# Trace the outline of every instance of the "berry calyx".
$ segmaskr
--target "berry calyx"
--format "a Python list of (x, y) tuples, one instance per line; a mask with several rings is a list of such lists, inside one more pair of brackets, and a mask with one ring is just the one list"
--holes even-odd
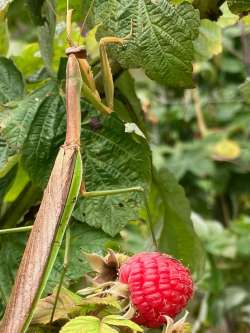
[(173, 318), (184, 309), (193, 294), (193, 282), (189, 270), (179, 261), (167, 255), (156, 252), (142, 252), (131, 257), (126, 262), (122, 264), (119, 270), (119, 281), (124, 284), (128, 284), (129, 293), (132, 304), (136, 311), (136, 313), (133, 319), (136, 323), (143, 325), (150, 328), (156, 328), (161, 326), (166, 323), (166, 316)]

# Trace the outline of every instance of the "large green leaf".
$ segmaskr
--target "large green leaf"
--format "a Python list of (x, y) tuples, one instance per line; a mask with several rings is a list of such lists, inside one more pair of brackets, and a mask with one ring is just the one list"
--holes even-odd
[[(134, 134), (125, 133), (125, 127), (115, 114), (102, 119), (94, 118), (84, 125), (82, 129), (82, 145), (84, 148), (83, 156), (85, 185), (87, 191), (107, 190), (139, 186), (147, 188), (150, 182), (151, 174), (151, 157), (149, 147), (146, 141), (142, 138)], [(80, 199), (73, 215), (77, 219), (85, 222), (94, 227), (101, 228), (110, 235), (114, 236), (126, 225), (128, 221), (137, 218), (137, 212), (143, 203), (142, 197), (135, 193), (128, 193), (119, 195), (100, 197)], [(98, 123), (98, 126), (94, 125), (94, 121)]]
[(102, 321), (106, 324), (111, 325), (117, 326), (126, 327), (130, 328), (133, 332), (143, 332), (143, 330), (139, 325), (132, 321), (124, 318), (123, 316), (119, 315), (109, 315), (105, 317), (104, 317)]
[(250, 9), (250, 4), (249, 0), (227, 0), (228, 4), (231, 11), (237, 14), (241, 14), (243, 12), (249, 11)]
[(39, 106), (29, 131), (29, 134), (24, 144), (22, 158), (25, 167), (33, 181), (38, 185), (42, 187), (46, 184), (55, 159), (58, 151), (59, 145), (64, 139), (66, 122), (65, 115), (66, 115), (65, 110), (64, 102), (56, 88), (53, 94), (51, 94), (45, 98)]
[(132, 35), (123, 47), (112, 47), (114, 56), (125, 68), (138, 67), (142, 67), (150, 78), (164, 84), (171, 86), (190, 87), (193, 85), (192, 78), (192, 71), (193, 49), (192, 41), (197, 37), (199, 24), (199, 12), (193, 8), (191, 4), (185, 3), (178, 6), (174, 6), (166, 0), (153, 1), (147, 0), (134, 0), (130, 1), (124, 0), (120, 1), (114, 0), (103, 1), (97, 0), (94, 4), (96, 23), (102, 23), (99, 28), (98, 33), (98, 37), (109, 36), (115, 36), (124, 37), (130, 33), (132, 23)]
[(115, 329), (111, 326), (121, 326), (129, 328), (135, 332), (141, 332), (144, 330), (140, 326), (133, 322), (122, 317), (123, 316), (110, 315), (100, 319), (96, 317), (92, 316), (80, 316), (73, 319), (64, 326), (60, 331), (60, 333), (112, 333), (119, 332)]
[(183, 189), (177, 182), (172, 174), (166, 169), (154, 175), (155, 185), (162, 202), (161, 204), (163, 213), (163, 224), (159, 240), (159, 250), (166, 253), (170, 254), (179, 259), (195, 273), (199, 276), (202, 272), (204, 267), (204, 252), (200, 241), (193, 228), (190, 216), (191, 214), (189, 203), (186, 197)]
[(207, 19), (205, 19), (201, 21), (201, 23), (199, 37), (195, 40), (194, 44), (196, 56), (197, 61), (205, 61), (211, 58), (212, 56), (217, 55), (222, 52), (222, 35), (220, 26), (215, 22), (213, 22)]
[(33, 122), (41, 104), (47, 95), (51, 94), (55, 88), (55, 82), (50, 82), (41, 88), (37, 90), (30, 95), (26, 96), (15, 108), (8, 109), (1, 113), (0, 118), (0, 136), (3, 143), (2, 147), (0, 151), (2, 154), (1, 159), (6, 163), (7, 158), (15, 154), (19, 153), (22, 148), (24, 143), (29, 135), (29, 132), (32, 127)]
[[(119, 99), (120, 104), (122, 100), (124, 104), (124, 108), (122, 109), (118, 106), (117, 108), (115, 103), (114, 109), (117, 110), (119, 116), (123, 121), (136, 123), (141, 130), (146, 135), (146, 130), (143, 118), (141, 103), (136, 94), (135, 88), (135, 84), (134, 80), (129, 71), (124, 71), (118, 78), (115, 82), (116, 94)], [(115, 102), (117, 103), (117, 99)]]
[(24, 84), (23, 80), (22, 75), (19, 71), (14, 64), (12, 60), (2, 57), (0, 57), (0, 78), (1, 76), (0, 85), (0, 102), (2, 103), (6, 103), (8, 102), (19, 98), (22, 97), (24, 89)]

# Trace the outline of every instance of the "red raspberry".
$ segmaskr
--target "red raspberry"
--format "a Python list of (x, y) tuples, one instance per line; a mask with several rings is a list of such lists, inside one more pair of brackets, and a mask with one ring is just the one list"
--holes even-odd
[(189, 270), (185, 267), (177, 260), (167, 255), (156, 252), (143, 252), (129, 258), (120, 268), (119, 273), (119, 281), (128, 285), (131, 301), (137, 312), (133, 320), (137, 323), (150, 328), (156, 328), (161, 326), (166, 322), (165, 315), (173, 318), (183, 310), (193, 293), (193, 282)]

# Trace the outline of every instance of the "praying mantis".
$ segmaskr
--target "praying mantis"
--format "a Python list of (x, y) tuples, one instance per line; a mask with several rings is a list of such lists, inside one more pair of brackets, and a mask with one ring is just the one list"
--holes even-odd
[[(71, 38), (71, 28), (72, 10), (67, 10), (67, 32), (69, 47), (66, 51), (68, 58), (66, 73), (66, 102), (67, 126), (65, 142), (59, 151), (44, 194), (38, 213), (31, 231), (21, 263), (18, 270), (14, 286), (2, 321), (0, 325), (0, 333), (26, 333), (29, 327), (37, 304), (45, 287), (64, 237), (77, 198), (80, 194), (84, 198), (113, 195), (135, 191), (143, 194), (149, 222), (151, 221), (149, 207), (147, 203), (145, 191), (142, 187), (136, 187), (94, 192), (87, 192), (82, 182), (83, 166), (80, 152), (81, 116), (80, 98), (81, 94), (100, 112), (107, 115), (113, 112), (114, 87), (111, 69), (106, 49), (107, 44), (125, 45), (132, 33), (125, 37), (105, 37), (100, 40), (100, 60), (104, 83), (105, 104), (101, 99), (96, 87), (94, 78), (87, 60), (85, 48), (75, 46)], [(69, 230), (66, 234), (66, 246), (64, 266), (58, 289), (59, 294), (67, 264), (67, 258), (69, 239)], [(156, 243), (151, 222), (150, 224), (154, 245)], [(51, 317), (53, 321), (53, 313), (56, 307), (56, 301)], [(27, 229), (15, 231), (27, 231)]]

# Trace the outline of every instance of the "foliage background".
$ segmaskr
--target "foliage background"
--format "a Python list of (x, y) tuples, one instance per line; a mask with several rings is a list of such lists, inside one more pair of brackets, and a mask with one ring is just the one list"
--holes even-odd
[[(194, 332), (250, 332), (250, 326), (250, 246), (250, 154), (249, 149), (250, 127), (250, 21), (248, 1), (194, 1), (189, 4), (174, 0), (161, 2), (155, 17), (162, 16), (164, 11), (169, 11), (168, 20), (162, 22), (160, 40), (166, 43), (160, 53), (156, 47), (158, 40), (155, 36), (154, 24), (146, 23), (147, 34), (143, 35), (143, 28), (135, 24), (133, 36), (127, 48), (109, 48), (116, 87), (115, 115), (110, 118), (102, 118), (86, 100), (81, 101), (85, 112), (82, 124), (83, 155), (85, 163), (85, 180), (88, 190), (102, 190), (140, 185), (147, 188), (150, 208), (160, 249), (181, 259), (192, 269), (197, 283), (197, 291), (189, 310)], [(1, 207), (0, 224), (2, 229), (32, 224), (57, 151), (65, 136), (65, 112), (63, 91), (65, 76), (65, 60), (64, 51), (67, 46), (64, 21), (66, 6), (65, 1), (31, 1), (15, 0), (6, 6), (7, 2), (0, 2), (0, 28), (1, 32), (0, 57), (0, 197)], [(82, 286), (84, 274), (91, 271), (84, 259), (83, 252), (101, 252), (110, 247), (130, 253), (152, 248), (143, 199), (137, 193), (112, 197), (79, 201), (72, 218), (70, 264), (64, 283), (75, 291)], [(99, 89), (103, 89), (100, 78), (98, 46), (95, 39), (96, 25), (102, 21), (96, 38), (106, 35), (128, 35), (130, 23), (137, 1), (132, 1), (124, 14), (127, 20), (117, 20), (116, 13), (120, 8), (115, 1), (96, 1), (82, 31), (81, 25), (91, 2), (70, 1), (75, 10), (73, 38), (87, 48)], [(27, 238), (26, 234), (0, 235), (0, 274), (1, 314), (4, 309)], [(46, 291), (47, 295), (58, 282), (63, 259), (62, 249)], [(177, 13), (183, 19), (181, 24), (175, 20)], [(149, 2), (145, 1), (145, 8), (151, 10)], [(154, 165), (152, 172), (151, 151)], [(124, 121), (128, 124), (125, 132)], [(171, 7), (173, 2), (179, 7)], [(192, 210), (192, 223), (189, 217)], [(137, 132), (144, 133), (144, 138)]]

